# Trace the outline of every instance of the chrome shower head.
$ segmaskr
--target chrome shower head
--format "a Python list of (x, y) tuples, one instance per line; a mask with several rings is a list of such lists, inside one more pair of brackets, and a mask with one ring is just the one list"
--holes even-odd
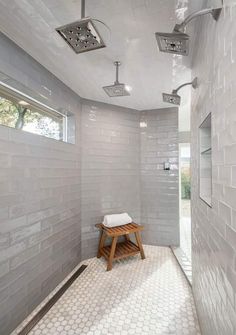
[(177, 93), (181, 88), (185, 86), (190, 85), (195, 89), (196, 89), (198, 85), (198, 81), (197, 77), (195, 77), (192, 82), (185, 83), (179, 86), (177, 89), (173, 90), (171, 94), (166, 93), (162, 93), (163, 101), (163, 102), (170, 103), (176, 105), (180, 105), (181, 101), (181, 98)]
[(197, 17), (202, 15), (211, 14), (214, 19), (217, 21), (221, 12), (222, 8), (217, 8), (215, 9), (204, 9), (200, 11), (194, 13), (190, 15), (180, 24), (176, 24), (172, 33), (168, 33), (158, 32), (155, 33), (156, 38), (160, 51), (163, 52), (181, 55), (186, 56), (189, 54), (189, 36), (184, 31), (186, 25), (193, 19)]
[(81, 53), (105, 47), (106, 46), (94, 24), (91, 18), (83, 18), (83, 19), (63, 26), (56, 29), (56, 30), (62, 37), (66, 42), (74, 51), (76, 54)]
[(114, 97), (125, 96), (129, 96), (130, 94), (128, 90), (126, 89), (125, 84), (116, 84), (112, 85), (103, 87), (104, 91), (108, 94), (109, 97)]
[(128, 90), (126, 85), (122, 83), (119, 82), (118, 77), (119, 67), (121, 64), (121, 62), (117, 61), (115, 61), (114, 64), (116, 67), (116, 79), (113, 85), (106, 86), (102, 87), (109, 97), (115, 97), (126, 96), (130, 96), (129, 90)]
[(78, 21), (62, 26), (56, 29), (56, 30), (60, 35), (73, 50), (77, 54), (106, 47), (106, 46), (95, 25), (93, 21), (90, 17), (85, 18), (85, 0), (81, 0), (81, 15), (82, 19)]
[(178, 94), (173, 91), (172, 90), (172, 94), (164, 93), (162, 93), (163, 99), (164, 102), (169, 103), (176, 105), (180, 105), (181, 99), (181, 98)]
[(186, 34), (181, 32), (165, 33), (164, 33), (159, 32), (155, 33), (157, 41), (160, 51), (168, 53), (172, 53), (187, 56), (189, 51), (189, 36)]

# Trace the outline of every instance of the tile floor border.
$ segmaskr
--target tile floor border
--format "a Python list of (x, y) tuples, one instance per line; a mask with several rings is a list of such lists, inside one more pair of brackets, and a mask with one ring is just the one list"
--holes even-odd
[(192, 268), (190, 260), (188, 258), (184, 252), (180, 247), (175, 247), (171, 246), (170, 248), (177, 262), (185, 276), (190, 286), (192, 287)]

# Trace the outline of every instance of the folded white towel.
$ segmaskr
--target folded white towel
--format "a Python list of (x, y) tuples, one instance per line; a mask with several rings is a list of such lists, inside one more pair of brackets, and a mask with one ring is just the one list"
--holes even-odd
[(118, 214), (106, 215), (104, 216), (103, 225), (110, 228), (113, 227), (124, 225), (132, 222), (132, 218), (126, 213), (120, 213), (122, 214)]

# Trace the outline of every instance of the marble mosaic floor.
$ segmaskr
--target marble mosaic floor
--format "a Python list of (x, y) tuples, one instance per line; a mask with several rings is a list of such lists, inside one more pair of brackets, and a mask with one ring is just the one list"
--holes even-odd
[(93, 258), (83, 263), (89, 265), (86, 269), (30, 333), (30, 335), (98, 335), (108, 334), (121, 335), (137, 334), (148, 335), (200, 335), (192, 293), (189, 286), (169, 247), (144, 246), (147, 259), (142, 260), (137, 256), (115, 263), (112, 271), (106, 272), (105, 260)]

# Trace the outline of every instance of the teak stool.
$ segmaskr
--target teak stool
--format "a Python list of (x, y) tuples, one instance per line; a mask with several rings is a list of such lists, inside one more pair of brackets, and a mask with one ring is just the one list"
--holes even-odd
[[(140, 252), (142, 259), (145, 259), (145, 256), (141, 240), (140, 231), (144, 229), (144, 227), (133, 222), (128, 224), (111, 228), (106, 227), (102, 224), (96, 224), (95, 226), (101, 230), (101, 235), (98, 249), (97, 258), (103, 256), (108, 260), (107, 267), (107, 271), (110, 271), (112, 268), (112, 264), (113, 260), (118, 260), (130, 256), (134, 255)], [(111, 237), (112, 241), (111, 245), (107, 246), (103, 246), (107, 237)], [(131, 241), (129, 236), (132, 232), (135, 234), (137, 245)], [(118, 237), (121, 236), (125, 236), (125, 241), (117, 243)]]

